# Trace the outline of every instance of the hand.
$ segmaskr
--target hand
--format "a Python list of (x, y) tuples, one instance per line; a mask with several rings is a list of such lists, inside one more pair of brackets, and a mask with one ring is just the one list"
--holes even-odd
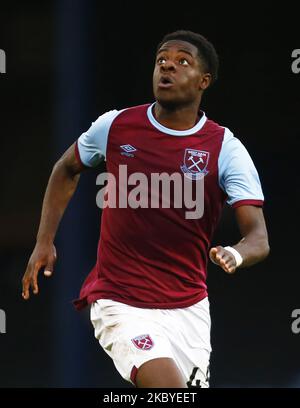
[(32, 254), (28, 263), (27, 268), (23, 277), (22, 282), (23, 288), (22, 295), (24, 300), (28, 300), (30, 296), (30, 285), (32, 289), (34, 294), (38, 294), (39, 290), (37, 282), (37, 277), (40, 269), (44, 266), (44, 275), (49, 278), (53, 272), (54, 264), (57, 258), (55, 245), (51, 244), (45, 244), (37, 243)]
[(212, 262), (220, 266), (223, 270), (229, 274), (233, 274), (236, 270), (236, 262), (235, 258), (232, 253), (226, 250), (221, 246), (217, 246), (210, 249), (209, 255)]

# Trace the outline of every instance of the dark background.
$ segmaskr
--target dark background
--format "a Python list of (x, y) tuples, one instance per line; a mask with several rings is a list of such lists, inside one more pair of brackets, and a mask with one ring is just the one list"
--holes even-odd
[[(300, 282), (298, 260), (298, 213), (299, 183), (298, 179), (300, 76), (291, 72), (291, 52), (300, 46), (300, 34), (296, 10), (286, 2), (275, 8), (265, 3), (221, 6), (217, 3), (182, 2), (180, 7), (173, 3), (148, 3), (88, 1), (6, 2), (0, 6), (0, 48), (5, 50), (7, 57), (7, 74), (0, 74), (0, 151), (1, 155), (0, 196), (0, 306), (7, 314), (7, 334), (0, 334), (0, 387), (128, 387), (95, 340), (87, 311), (76, 313), (71, 302), (78, 295), (81, 283), (95, 262), (100, 216), (95, 201), (97, 190), (95, 179), (99, 169), (83, 175), (79, 187), (64, 217), (56, 240), (58, 259), (54, 277), (48, 281), (40, 275), (40, 295), (25, 303), (21, 297), (21, 280), (34, 245), (44, 190), (53, 165), (63, 152), (103, 112), (153, 101), (151, 84), (155, 49), (164, 34), (177, 29), (189, 29), (203, 34), (215, 45), (220, 57), (219, 80), (203, 99), (202, 108), (210, 118), (231, 129), (247, 147), (259, 171), (266, 199), (264, 210), (270, 236), (271, 254), (266, 261), (250, 269), (242, 269), (234, 276), (228, 276), (220, 269), (210, 264), (208, 279), (212, 320), (211, 387), (300, 387), (300, 336), (291, 332), (292, 310), (300, 307)], [(230, 245), (238, 240), (239, 236), (232, 211), (226, 207), (222, 221), (215, 237), (215, 243)]]

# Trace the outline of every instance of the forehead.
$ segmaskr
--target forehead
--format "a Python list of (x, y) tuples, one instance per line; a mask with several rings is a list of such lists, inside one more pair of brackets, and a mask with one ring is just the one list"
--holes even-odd
[(168, 50), (177, 51), (181, 51), (186, 52), (190, 54), (194, 57), (198, 57), (198, 51), (197, 47), (190, 43), (186, 41), (180, 40), (171, 40), (161, 44), (163, 45), (159, 48), (158, 53), (164, 51), (170, 51)]

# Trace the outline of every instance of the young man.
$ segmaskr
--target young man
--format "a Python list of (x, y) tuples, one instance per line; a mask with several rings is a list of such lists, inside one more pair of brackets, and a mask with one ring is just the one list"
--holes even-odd
[[(43, 266), (45, 276), (51, 276), (57, 253), (53, 244), (57, 228), (66, 207), (76, 188), (80, 173), (86, 168), (97, 166), (102, 159), (106, 159), (108, 172), (116, 181), (108, 184), (108, 196), (113, 188), (127, 199), (133, 190), (131, 186), (124, 186), (133, 174), (143, 174), (148, 181), (154, 174), (176, 174), (194, 184), (201, 179), (205, 180), (202, 195), (204, 210), (200, 218), (187, 218), (185, 205), (176, 206), (174, 196), (169, 209), (161, 203), (165, 198), (159, 189), (160, 207), (142, 206), (135, 208), (118, 203), (115, 208), (107, 206), (103, 211), (97, 263), (85, 282), (75, 306), (79, 309), (91, 303), (91, 319), (95, 329), (95, 335), (106, 352), (110, 355), (122, 377), (139, 387), (207, 387), (210, 352), (210, 319), (206, 283), (208, 252), (212, 261), (231, 274), (239, 267), (248, 267), (264, 259), (269, 251), (267, 234), (262, 208), (263, 196), (258, 175), (251, 158), (242, 144), (229, 130), (208, 119), (199, 108), (203, 92), (217, 79), (218, 58), (213, 45), (201, 35), (187, 31), (178, 31), (165, 36), (158, 46), (153, 78), (155, 103), (106, 113), (98, 118), (87, 132), (83, 133), (55, 165), (45, 195), (37, 242), (23, 279), (23, 297), (28, 300), (30, 286), (34, 294), (38, 293), (37, 275)], [(218, 246), (209, 250), (213, 233), (218, 223), (225, 200), (233, 207), (242, 238), (234, 247)], [(127, 180), (119, 171), (126, 168)]]

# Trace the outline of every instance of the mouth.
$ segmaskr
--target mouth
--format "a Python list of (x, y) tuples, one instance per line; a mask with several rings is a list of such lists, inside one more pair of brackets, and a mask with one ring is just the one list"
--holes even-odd
[(173, 85), (174, 87), (174, 79), (169, 76), (164, 75), (162, 76), (161, 76), (159, 81), (158, 83), (158, 87), (162, 89), (167, 89), (172, 87)]

